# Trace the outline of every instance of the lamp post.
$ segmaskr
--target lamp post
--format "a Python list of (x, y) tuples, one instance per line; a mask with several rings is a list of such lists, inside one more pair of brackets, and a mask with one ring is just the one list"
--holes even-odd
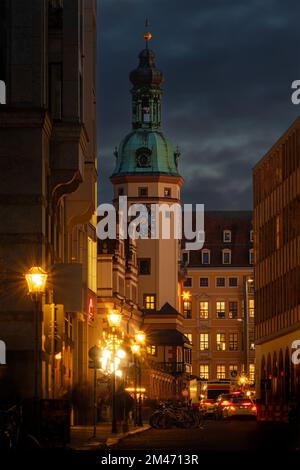
[(112, 331), (111, 339), (112, 343), (112, 370), (111, 368), (112, 376), (112, 432), (113, 434), (117, 433), (116, 405), (116, 338), (116, 329), (120, 326), (122, 317), (120, 312), (115, 309), (110, 311), (107, 318)]
[(34, 314), (34, 385), (35, 413), (37, 434), (39, 434), (39, 405), (41, 382), (41, 375), (40, 371), (41, 367), (41, 359), (40, 336), (40, 313), (41, 307), (40, 305), (42, 296), (45, 291), (48, 274), (40, 267), (34, 266), (25, 275), (28, 288), (28, 292), (31, 297), (35, 307)]

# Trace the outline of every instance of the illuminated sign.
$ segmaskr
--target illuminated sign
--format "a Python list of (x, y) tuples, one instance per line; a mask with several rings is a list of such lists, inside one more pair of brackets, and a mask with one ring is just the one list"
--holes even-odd
[(90, 321), (94, 320), (94, 302), (92, 297), (90, 297), (88, 304), (88, 318)]

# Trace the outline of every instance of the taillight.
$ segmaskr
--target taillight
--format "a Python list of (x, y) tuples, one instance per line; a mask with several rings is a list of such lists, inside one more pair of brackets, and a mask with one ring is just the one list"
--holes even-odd
[(251, 406), (251, 403), (247, 402), (245, 402), (240, 404), (243, 406)]
[(252, 406), (251, 410), (253, 411), (257, 411), (257, 407), (255, 406), (256, 405)]

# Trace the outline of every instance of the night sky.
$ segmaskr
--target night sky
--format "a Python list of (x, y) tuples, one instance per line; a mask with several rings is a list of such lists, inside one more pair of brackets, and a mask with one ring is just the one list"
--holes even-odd
[(182, 202), (203, 203), (207, 209), (250, 209), (252, 205), (252, 167), (300, 114), (300, 105), (296, 106), (291, 103), (291, 82), (300, 78), (300, 0), (100, 0), (99, 16), (97, 102), (98, 111), (99, 187), (99, 202), (109, 202), (112, 196), (109, 178), (114, 166), (114, 148), (131, 129), (131, 99), (128, 73), (138, 65), (138, 54), (144, 47), (143, 37), (145, 17), (149, 18), (153, 35), (150, 47), (156, 54), (156, 65), (164, 74), (165, 78), (162, 108), (162, 126), (165, 133), (181, 151), (180, 170), (186, 181), (182, 191)]

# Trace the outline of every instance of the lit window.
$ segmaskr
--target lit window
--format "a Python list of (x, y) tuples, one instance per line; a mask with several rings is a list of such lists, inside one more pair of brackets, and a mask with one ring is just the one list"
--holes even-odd
[(249, 264), (253, 265), (254, 263), (254, 252), (252, 248), (250, 251), (249, 249)]
[(254, 317), (255, 315), (254, 300), (255, 299), (249, 299), (249, 315), (250, 317)]
[(207, 287), (209, 286), (208, 279), (207, 277), (200, 277), (200, 287)]
[(232, 319), (237, 319), (238, 317), (238, 302), (236, 301), (229, 301), (229, 318)]
[(200, 379), (208, 380), (209, 378), (209, 365), (207, 364), (200, 364), (199, 369), (199, 373)]
[(156, 306), (156, 299), (155, 295), (151, 294), (145, 294), (144, 297), (144, 308), (147, 310), (155, 310)]
[(222, 263), (227, 265), (230, 264), (231, 264), (231, 251), (229, 250), (223, 250), (222, 253)]
[(230, 364), (229, 367), (229, 375), (233, 378), (237, 377), (238, 373), (238, 365), (234, 364)]
[(192, 279), (193, 278), (189, 277), (185, 279), (183, 284), (185, 288), (186, 287), (192, 287)]
[(229, 351), (237, 351), (238, 349), (238, 333), (230, 333), (229, 336)]
[(189, 319), (193, 318), (192, 317), (192, 305), (190, 300), (183, 300), (183, 314), (184, 318)]
[(226, 366), (224, 365), (217, 365), (217, 379), (225, 379), (226, 377)]
[(229, 277), (229, 287), (237, 287), (238, 285), (238, 278), (236, 277)]
[(209, 350), (209, 337), (208, 333), (201, 333), (200, 336), (200, 351), (205, 351)]
[(230, 243), (231, 241), (231, 231), (229, 230), (224, 230), (223, 233), (223, 242), (226, 243)]
[(216, 287), (225, 287), (225, 278), (223, 277), (217, 277), (216, 280)]
[(96, 293), (97, 291), (97, 242), (92, 239), (93, 238), (88, 237), (88, 288), (94, 292)]
[(156, 356), (157, 354), (157, 349), (156, 345), (148, 345), (147, 348), (147, 353), (152, 356)]
[(254, 382), (255, 380), (255, 365), (253, 364), (249, 364), (249, 378), (251, 382)]
[(217, 301), (216, 304), (216, 315), (218, 319), (224, 319), (226, 315), (225, 308), (225, 302), (223, 301)]
[(208, 250), (202, 250), (201, 254), (202, 258), (202, 264), (210, 264), (210, 251)]
[(225, 351), (226, 349), (226, 343), (225, 334), (223, 333), (217, 333), (216, 338), (217, 336), (217, 350), (220, 351)]
[(185, 335), (189, 340), (189, 341), (192, 345), (192, 333), (185, 333)]
[(208, 301), (200, 301), (200, 310), (199, 315), (200, 313), (200, 319), (208, 319), (209, 315), (209, 306)]

